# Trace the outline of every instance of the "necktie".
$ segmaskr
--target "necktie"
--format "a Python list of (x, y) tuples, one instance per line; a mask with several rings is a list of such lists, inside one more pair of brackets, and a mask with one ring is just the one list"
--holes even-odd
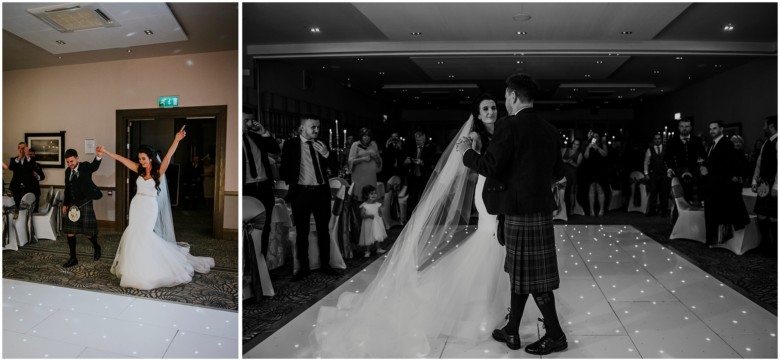
[(656, 150), (657, 154), (661, 154), (661, 148), (660, 146), (656, 146)]
[(244, 135), (245, 152), (247, 156), (249, 164), (250, 175), (253, 179), (257, 178), (258, 174), (257, 172), (257, 168), (254, 157), (252, 153), (250, 143), (251, 139), (245, 134)]
[(69, 180), (70, 181), (72, 182), (73, 179), (78, 176), (78, 171), (74, 169), (73, 171), (72, 169)]
[(321, 174), (320, 173), (320, 167), (319, 165), (317, 153), (313, 146), (313, 141), (310, 140), (305, 143), (308, 143), (309, 149), (311, 156), (312, 161), (317, 181), (318, 184), (322, 184), (324, 180)]
[(689, 142), (689, 137), (684, 137), (686, 138), (682, 138), (682, 140), (683, 144), (687, 144), (688, 140)]
[(710, 147), (708, 151), (708, 159), (710, 155), (713, 148), (715, 147), (716, 143), (717, 142), (713, 142)]

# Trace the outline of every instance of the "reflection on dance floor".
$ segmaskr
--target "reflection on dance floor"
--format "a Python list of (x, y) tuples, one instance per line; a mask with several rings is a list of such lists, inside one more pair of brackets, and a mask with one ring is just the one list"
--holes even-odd
[[(544, 358), (777, 358), (777, 317), (631, 226), (608, 226), (556, 225), (559, 270), (562, 279), (560, 289), (555, 291), (560, 320), (569, 340), (567, 351), (548, 355)], [(312, 348), (309, 337), (320, 306), (334, 306), (341, 292), (363, 291), (376, 274), (384, 258), (380, 258), (253, 349), (244, 351), (244, 358), (312, 358)], [(439, 337), (430, 358), (539, 358), (522, 350), (512, 351), (501, 343), (489, 339), (474, 347)], [(533, 302), (527, 302), (520, 331), (523, 346), (537, 340), (544, 332), (537, 320), (541, 315)]]

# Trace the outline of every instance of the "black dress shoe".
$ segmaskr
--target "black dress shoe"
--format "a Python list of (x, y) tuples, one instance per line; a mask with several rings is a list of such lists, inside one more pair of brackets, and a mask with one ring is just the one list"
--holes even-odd
[(497, 341), (506, 343), (509, 348), (513, 350), (517, 350), (521, 348), (521, 345), (519, 335), (513, 335), (509, 334), (503, 329), (495, 329), (492, 333), (492, 337)]
[(567, 341), (565, 335), (563, 335), (559, 338), (555, 339), (546, 335), (539, 340), (527, 346), (524, 350), (528, 353), (536, 355), (546, 355), (553, 352), (557, 352), (565, 350), (567, 347)]
[(292, 277), (291, 280), (293, 282), (297, 282), (303, 279), (309, 275), (311, 271), (307, 270), (299, 270), (299, 272)]
[(78, 260), (75, 258), (70, 258), (63, 266), (64, 268), (68, 268), (74, 266), (78, 264)]
[(93, 259), (94, 261), (98, 261), (101, 257), (101, 247), (100, 245), (96, 245), (94, 248), (94, 254)]

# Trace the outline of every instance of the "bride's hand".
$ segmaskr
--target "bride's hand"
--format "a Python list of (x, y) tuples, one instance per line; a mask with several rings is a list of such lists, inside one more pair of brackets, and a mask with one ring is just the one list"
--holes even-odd
[(97, 146), (96, 149), (96, 157), (101, 158), (103, 154), (104, 150), (103, 146)]
[(185, 125), (183, 125), (181, 129), (175, 136), (175, 141), (180, 141), (185, 138), (186, 134), (185, 130), (183, 129), (187, 126)]

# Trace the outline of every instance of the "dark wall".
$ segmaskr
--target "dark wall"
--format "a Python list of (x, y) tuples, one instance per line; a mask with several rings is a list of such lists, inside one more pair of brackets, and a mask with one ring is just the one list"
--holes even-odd
[(747, 151), (751, 151), (754, 141), (763, 136), (764, 117), (777, 114), (778, 100), (778, 66), (776, 56), (751, 62), (734, 69), (699, 82), (668, 95), (644, 102), (636, 111), (636, 123), (640, 128), (641, 134), (649, 140), (652, 134), (663, 129), (665, 122), (673, 120), (675, 112), (681, 112), (683, 117), (694, 116), (694, 134), (701, 133), (708, 138), (708, 123), (712, 120), (723, 120), (725, 124), (740, 123), (742, 128), (742, 136), (745, 140)]

